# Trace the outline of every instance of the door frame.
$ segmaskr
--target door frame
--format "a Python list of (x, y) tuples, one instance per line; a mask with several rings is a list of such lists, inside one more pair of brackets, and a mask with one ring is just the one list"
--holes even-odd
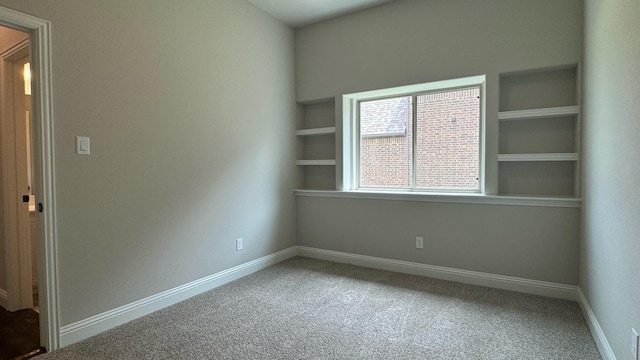
[(27, 205), (19, 201), (21, 195), (26, 194), (26, 189), (19, 190), (18, 172), (20, 174), (19, 164), (24, 162), (26, 153), (22, 152), (18, 149), (19, 142), (25, 142), (26, 138), (19, 139), (20, 134), (26, 134), (24, 118), (16, 117), (16, 104), (18, 93), (15, 84), (15, 78), (16, 62), (30, 55), (28, 38), (20, 41), (1, 54), (3, 83), (2, 91), (3, 117), (1, 127), (3, 136), (2, 141), (2, 160), (3, 176), (2, 180), (3, 196), (4, 237), (6, 260), (7, 308), (10, 311), (33, 307), (31, 263), (31, 245), (29, 235), (29, 217)]
[(55, 175), (51, 74), (51, 22), (7, 8), (0, 6), (0, 25), (27, 32), (29, 36), (31, 55), (32, 91), (33, 156), (35, 175), (35, 192), (38, 196), (36, 208), (38, 263), (40, 322), (40, 342), (49, 352), (59, 348), (59, 316), (57, 234), (56, 224)]

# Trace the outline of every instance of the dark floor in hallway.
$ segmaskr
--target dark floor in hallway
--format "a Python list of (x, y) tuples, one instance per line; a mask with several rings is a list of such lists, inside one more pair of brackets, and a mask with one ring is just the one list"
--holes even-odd
[(24, 359), (28, 358), (29, 354), (34, 355), (40, 349), (39, 336), (39, 317), (38, 313), (31, 309), (20, 310), (15, 312), (9, 312), (0, 306), (0, 360), (19, 359)]

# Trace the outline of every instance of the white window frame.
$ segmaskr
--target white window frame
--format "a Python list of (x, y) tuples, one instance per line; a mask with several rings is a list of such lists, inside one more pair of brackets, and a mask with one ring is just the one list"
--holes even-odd
[[(417, 193), (432, 194), (436, 193), (455, 194), (485, 194), (485, 175), (486, 103), (486, 75), (474, 76), (384, 89), (368, 91), (343, 95), (343, 125), (342, 129), (343, 149), (342, 164), (343, 168), (342, 175), (343, 191), (358, 191), (369, 192), (373, 191), (387, 193)], [(358, 188), (359, 171), (358, 167), (359, 141), (358, 121), (359, 111), (359, 102), (363, 101), (405, 96), (419, 95), (423, 93), (443, 90), (452, 90), (479, 86), (480, 92), (480, 105), (479, 158), (479, 190), (462, 190), (416, 189)]]

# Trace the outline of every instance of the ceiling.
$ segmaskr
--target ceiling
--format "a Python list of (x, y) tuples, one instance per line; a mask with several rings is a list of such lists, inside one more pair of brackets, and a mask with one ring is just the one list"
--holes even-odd
[(395, 0), (249, 0), (249, 2), (268, 13), (277, 19), (294, 28), (301, 27), (349, 13), (354, 12)]

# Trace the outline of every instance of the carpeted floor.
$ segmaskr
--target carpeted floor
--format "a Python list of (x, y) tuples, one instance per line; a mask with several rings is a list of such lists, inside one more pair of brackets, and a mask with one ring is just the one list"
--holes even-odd
[(40, 349), (39, 326), (39, 314), (30, 309), (21, 310), (14, 312), (9, 312), (0, 306), (0, 360), (7, 360), (16, 358), (31, 353)]
[(68, 347), (40, 356), (38, 360), (55, 359), (520, 359), (601, 359), (577, 303), (443, 281), (311, 259), (297, 257)]

